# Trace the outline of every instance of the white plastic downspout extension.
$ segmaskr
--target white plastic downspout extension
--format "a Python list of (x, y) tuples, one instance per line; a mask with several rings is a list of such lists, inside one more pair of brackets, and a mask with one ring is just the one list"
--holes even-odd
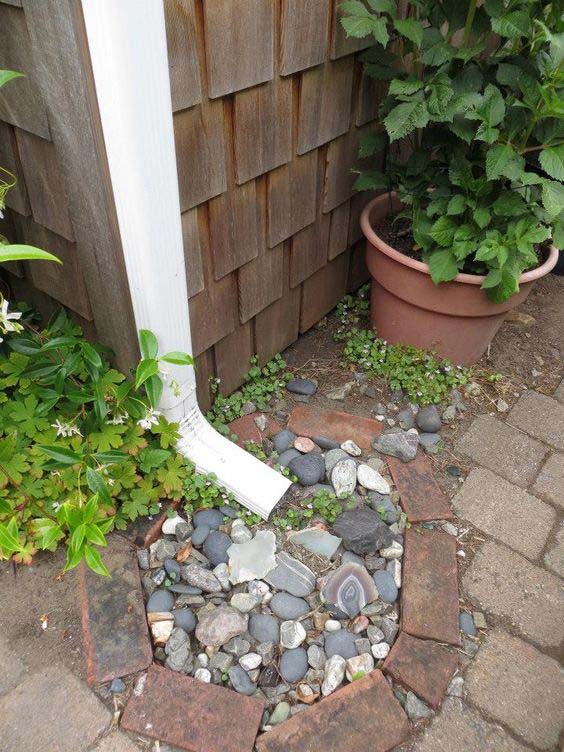
[[(157, 336), (161, 353), (173, 350), (192, 353), (186, 274), (181, 223), (163, 0), (81, 0), (120, 233), (135, 319), (137, 327), (152, 330)], [(290, 485), (289, 480), (222, 436), (206, 422), (197, 405), (194, 369), (186, 367), (170, 366), (171, 375), (181, 387), (177, 396), (166, 386), (160, 408), (168, 419), (180, 422), (181, 439), (177, 449), (203, 472), (214, 472), (221, 483), (246, 507), (266, 518)]]

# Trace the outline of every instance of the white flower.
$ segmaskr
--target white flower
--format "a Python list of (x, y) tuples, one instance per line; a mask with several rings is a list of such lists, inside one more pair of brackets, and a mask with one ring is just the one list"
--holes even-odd
[(123, 424), (128, 417), (128, 413), (119, 413), (114, 416), (106, 420), (106, 423), (110, 425), (119, 425)]
[(143, 418), (137, 421), (137, 424), (146, 430), (150, 429), (152, 425), (157, 425), (159, 421), (159, 416), (162, 414), (152, 408), (149, 408)]
[(50, 426), (57, 429), (57, 436), (65, 437), (69, 437), (75, 435), (82, 436), (81, 432), (76, 426), (71, 423), (66, 423), (60, 420), (61, 419), (56, 419), (54, 423)]
[[(23, 327), (17, 323), (13, 323), (21, 318), (22, 314), (21, 312), (8, 312), (8, 301), (0, 296), (0, 331), (4, 334), (11, 332), (17, 332), (21, 331)], [(0, 342), (3, 341), (0, 337)]]

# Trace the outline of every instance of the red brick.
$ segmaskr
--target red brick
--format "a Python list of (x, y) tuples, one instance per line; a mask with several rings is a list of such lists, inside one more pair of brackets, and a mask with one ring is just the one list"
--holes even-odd
[(255, 424), (254, 419), (263, 413), (255, 412), (248, 415), (240, 417), (229, 424), (230, 434), (235, 434), (238, 438), (237, 443), (242, 447), (246, 441), (251, 441), (260, 444), (265, 437), (269, 438), (281, 430), (281, 426), (271, 417), (265, 414), (267, 421), (267, 426), (265, 431), (261, 432)]
[(459, 645), (459, 604), (457, 575), (456, 542), (453, 537), (439, 530), (432, 530), (410, 527), (405, 534), (405, 550), (403, 566), (403, 583), (401, 603), (402, 618), (401, 626), (404, 631), (414, 636)]
[(385, 752), (395, 747), (407, 738), (410, 728), (406, 715), (396, 699), (383, 675), (379, 670), (375, 670), (325, 698), (311, 708), (300, 713), (259, 737), (256, 744), (257, 752), (327, 752), (344, 752), (350, 750), (356, 751)]
[(341, 442), (352, 439), (363, 449), (370, 449), (375, 438), (382, 433), (383, 427), (381, 423), (375, 420), (337, 411), (322, 411), (303, 405), (298, 405), (293, 409), (289, 419), (288, 426), (295, 434), (312, 438), (317, 436), (321, 436)]
[(263, 713), (263, 704), (261, 700), (241, 695), (230, 689), (204, 683), (185, 675), (174, 672), (154, 664), (149, 669), (143, 691), (138, 695), (132, 694), (123, 713), (121, 725), (125, 730), (153, 738), (189, 752), (251, 752)]
[(458, 662), (456, 655), (440, 645), (430, 640), (422, 640), (401, 632), (386, 660), (383, 667), (384, 671), (391, 675), (393, 679), (414, 692), (436, 710), (440, 706), (444, 695)]
[(436, 481), (433, 475), (431, 464), (426, 455), (419, 451), (413, 461), (406, 463), (392, 457), (387, 458), (388, 465), (392, 476), (400, 495), (400, 502), (410, 522), (422, 522), (440, 519), (450, 519), (454, 516), (446, 498)]
[(103, 560), (111, 575), (111, 579), (95, 574), (82, 563), (79, 569), (79, 576), (82, 623), (88, 684), (101, 683), (145, 669), (152, 663), (152, 650), (149, 638), (138, 567), (134, 551), (129, 542), (117, 535), (112, 535), (103, 554)]

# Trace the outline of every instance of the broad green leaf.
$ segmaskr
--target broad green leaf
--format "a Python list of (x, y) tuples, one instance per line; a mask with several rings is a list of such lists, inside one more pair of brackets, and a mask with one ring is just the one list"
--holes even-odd
[(520, 178), (525, 166), (524, 158), (515, 152), (513, 148), (508, 144), (496, 144), (488, 150), (486, 157), (486, 174), (488, 180), (495, 180), (501, 177), (506, 177), (512, 180), (516, 180)]
[(152, 375), (145, 383), (145, 387), (148, 399), (151, 406), (155, 410), (158, 406), (162, 395), (163, 387), (163, 383), (161, 378), (157, 375)]
[(395, 79), (390, 82), (389, 89), (389, 94), (395, 96), (408, 96), (413, 94), (422, 89), (424, 85), (422, 81), (412, 78), (406, 79), (408, 80)]
[(29, 245), (15, 244), (8, 244), (6, 245), (0, 245), (0, 263), (15, 261), (32, 260), (44, 260), (53, 261), (58, 263), (62, 263), (57, 257), (50, 253)]
[(61, 336), (49, 340), (40, 347), (41, 352), (46, 352), (75, 344), (77, 340), (75, 337), (67, 336)]
[(153, 358), (141, 360), (138, 365), (136, 371), (135, 388), (137, 389), (149, 379), (158, 373), (158, 364), (157, 360)]
[(161, 356), (160, 360), (169, 363), (179, 365), (194, 365), (194, 361), (191, 355), (187, 353), (176, 351), (172, 351)]
[(409, 18), (411, 19), (398, 19), (394, 20), (394, 27), (399, 34), (411, 41), (415, 44), (418, 49), (421, 45), (423, 40), (423, 27), (419, 21)]
[(70, 571), (78, 565), (82, 559), (84, 554), (84, 550), (82, 548), (78, 549), (74, 549), (73, 547), (69, 546), (67, 550), (67, 554), (66, 563), (64, 569), (65, 572)]
[(19, 550), (21, 546), (18, 537), (12, 532), (12, 528), (8, 525), (0, 524), (0, 548), (6, 556), (10, 556), (15, 552)]
[(142, 451), (139, 456), (141, 470), (146, 473), (148, 473), (152, 470), (162, 466), (170, 456), (171, 452), (165, 449), (149, 448)]
[(71, 535), (69, 543), (69, 547), (74, 550), (78, 550), (81, 548), (85, 538), (86, 532), (86, 526), (84, 523), (80, 523), (73, 531)]
[(481, 104), (476, 109), (476, 115), (480, 117), (489, 127), (493, 127), (501, 123), (505, 114), (505, 104), (501, 90), (492, 84), (488, 84), (484, 92)]
[(461, 194), (457, 194), (451, 198), (448, 204), (447, 211), (447, 215), (458, 215), (463, 213), (466, 206), (466, 202), (465, 197)]
[(503, 191), (497, 198), (492, 207), (495, 214), (504, 217), (511, 217), (518, 216), (526, 210), (526, 206), (522, 197), (515, 191)]
[(98, 452), (92, 456), (101, 464), (106, 465), (110, 465), (115, 463), (119, 463), (129, 459), (129, 456), (124, 452), (117, 450), (107, 450), (109, 451)]
[(438, 67), (451, 60), (454, 56), (455, 50), (442, 35), (438, 29), (430, 27), (423, 30), (423, 37), (422, 48), (420, 58), (422, 63), (426, 65)]
[(382, 151), (385, 146), (387, 139), (386, 134), (382, 131), (369, 131), (362, 134), (360, 138), (358, 154), (360, 158), (371, 156)]
[(100, 472), (95, 470), (91, 467), (87, 467), (86, 474), (87, 485), (92, 492), (98, 495), (101, 501), (106, 504), (111, 504), (111, 496), (108, 487), (104, 478)]
[(429, 120), (429, 115), (424, 101), (419, 99), (409, 102), (401, 103), (391, 110), (384, 120), (384, 125), (388, 133), (391, 142), (401, 139), (417, 128), (424, 128), (427, 124)]
[(1, 69), (0, 72), (0, 87), (4, 86), (8, 82), (13, 79), (25, 76), (25, 74), (17, 71)]
[(46, 518), (37, 518), (32, 522), (33, 533), (37, 543), (38, 547), (44, 550), (51, 548), (60, 540), (64, 537), (64, 533), (59, 524), (53, 520)]
[(432, 226), (429, 235), (441, 246), (445, 247), (451, 244), (458, 226), (456, 222), (448, 216), (441, 216)]
[(141, 329), (139, 332), (139, 339), (141, 352), (144, 359), (156, 359), (158, 352), (158, 342), (156, 336), (152, 331), (145, 329)]
[(491, 19), (491, 26), (493, 31), (501, 36), (512, 39), (529, 36), (530, 30), (530, 23), (529, 14), (524, 10), (516, 10)]
[(397, 10), (397, 3), (392, 0), (367, 0), (371, 8), (375, 11), (379, 13), (385, 12), (392, 16), (396, 14)]
[(564, 144), (561, 145), (547, 148), (540, 152), (539, 157), (540, 164), (546, 173), (556, 180), (560, 181), (564, 181)]
[(82, 462), (83, 460), (82, 456), (76, 452), (64, 446), (52, 445), (44, 445), (38, 444), (38, 448), (51, 458), (64, 465), (71, 465)]
[(91, 523), (87, 523), (85, 528), (86, 532), (86, 540), (89, 542), (99, 546), (107, 546), (107, 542), (104, 536), (97, 525)]
[(559, 215), (564, 209), (564, 185), (552, 180), (544, 180), (542, 186), (542, 197), (543, 205), (550, 218), (553, 218)]
[(84, 548), (85, 559), (88, 566), (91, 570), (98, 574), (109, 577), (110, 573), (102, 561), (100, 555), (96, 549), (87, 544)]
[(435, 250), (429, 254), (427, 261), (430, 271), (432, 280), (436, 284), (443, 282), (452, 280), (458, 273), (458, 266), (455, 258), (451, 250), (447, 249)]
[(429, 113), (435, 117), (448, 120), (452, 119), (451, 114), (447, 112), (447, 107), (454, 95), (454, 91), (451, 85), (451, 80), (447, 74), (440, 74), (434, 78), (430, 85), (427, 89), (429, 92), (427, 103)]
[(491, 217), (490, 213), (488, 209), (484, 207), (480, 207), (474, 212), (473, 216), (474, 220), (479, 227), (483, 229), (489, 224)]
[(85, 360), (97, 369), (101, 369), (103, 365), (102, 360), (99, 354), (93, 346), (89, 342), (82, 341), (80, 344), (80, 348), (84, 356)]

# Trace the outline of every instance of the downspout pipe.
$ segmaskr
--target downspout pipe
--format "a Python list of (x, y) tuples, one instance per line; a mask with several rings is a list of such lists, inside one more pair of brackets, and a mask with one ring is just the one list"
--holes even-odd
[[(158, 0), (82, 0), (82, 8), (116, 211), (136, 326), (153, 331), (158, 339), (161, 352), (176, 350), (192, 353), (189, 310), (178, 185), (163, 1)], [(180, 387), (174, 394), (166, 385), (159, 408), (168, 419), (180, 423), (178, 450), (203, 473), (215, 473), (220, 484), (233, 493), (237, 500), (250, 510), (266, 518), (291, 484), (289, 480), (221, 435), (206, 421), (197, 404), (195, 374), (192, 368), (170, 366), (171, 375)]]

